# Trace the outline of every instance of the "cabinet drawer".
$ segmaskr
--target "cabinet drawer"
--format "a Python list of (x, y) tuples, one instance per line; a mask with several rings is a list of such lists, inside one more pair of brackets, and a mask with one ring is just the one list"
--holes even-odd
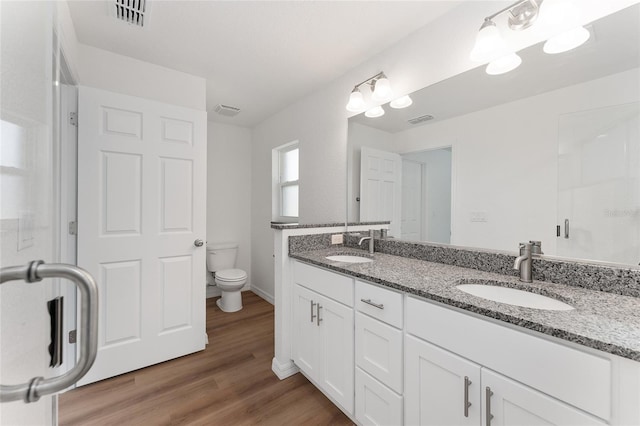
[(403, 324), (403, 294), (357, 280), (355, 293), (356, 305), (357, 310), (398, 328), (402, 328)]
[(315, 291), (348, 306), (353, 307), (354, 290), (353, 287), (353, 279), (339, 274), (334, 273), (296, 261), (294, 261), (293, 268), (293, 278), (295, 283)]
[(402, 347), (403, 343), (402, 332), (388, 325), (367, 316), (357, 311), (356, 316), (355, 334), (356, 338), (355, 351), (356, 365), (364, 370), (398, 393), (402, 393), (403, 355)]
[(357, 421), (363, 425), (403, 425), (403, 408), (402, 397), (392, 391), (358, 368), (356, 368), (355, 383), (356, 404), (355, 415)]
[(525, 331), (520, 331), (425, 301), (410, 297), (407, 301), (407, 332), (527, 385), (608, 421), (611, 416), (612, 365), (609, 359), (591, 354), (529, 334)]

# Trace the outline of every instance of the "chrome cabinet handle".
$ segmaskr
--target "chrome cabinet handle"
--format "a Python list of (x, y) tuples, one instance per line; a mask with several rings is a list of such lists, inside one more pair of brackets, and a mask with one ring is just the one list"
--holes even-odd
[(570, 223), (569, 219), (565, 219), (564, 224), (564, 237), (565, 239), (569, 239), (570, 237)]
[(361, 299), (361, 302), (370, 305), (374, 307), (382, 310), (384, 309), (384, 305), (382, 304), (378, 304), (374, 302), (371, 301), (371, 299)]
[(312, 322), (313, 324), (315, 317), (316, 319), (316, 315), (314, 315), (314, 306), (317, 304), (312, 301), (314, 300), (311, 300), (310, 303), (311, 313), (310, 322)]
[(93, 277), (87, 272), (79, 267), (63, 264), (46, 264), (42, 261), (33, 261), (26, 265), (0, 268), (0, 284), (10, 281), (23, 280), (28, 283), (38, 282), (45, 278), (64, 278), (72, 281), (78, 288), (80, 296), (80, 312), (79, 331), (80, 337), (79, 356), (76, 364), (73, 369), (59, 376), (50, 378), (36, 377), (31, 379), (29, 383), (8, 386), (0, 385), (0, 402), (22, 400), (27, 403), (38, 401), (41, 396), (55, 393), (65, 389), (72, 385), (82, 378), (92, 366), (97, 354), (98, 334), (98, 289)]
[(490, 426), (491, 425), (491, 421), (494, 417), (491, 413), (491, 404), (490, 400), (492, 395), (495, 394), (491, 391), (490, 387), (486, 387), (486, 414), (486, 426)]
[(194, 242), (194, 246), (197, 247), (201, 247), (205, 244), (204, 243), (202, 239), (196, 239)]
[(320, 326), (320, 322), (323, 320), (320, 317), (320, 310), (322, 307), (318, 302), (317, 307), (317, 317), (316, 315), (317, 322), (317, 326)]
[(464, 378), (464, 417), (469, 417), (469, 408), (472, 404), (469, 401), (469, 387), (472, 383), (471, 379), (470, 381), (467, 375)]

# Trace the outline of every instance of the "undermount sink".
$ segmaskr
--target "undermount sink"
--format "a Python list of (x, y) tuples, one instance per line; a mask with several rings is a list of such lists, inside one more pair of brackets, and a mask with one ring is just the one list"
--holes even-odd
[(365, 257), (354, 255), (334, 255), (330, 256), (326, 256), (326, 259), (333, 261), (348, 263), (365, 263), (372, 262), (373, 259)]
[(546, 310), (563, 311), (573, 310), (573, 307), (563, 302), (553, 298), (527, 291), (507, 287), (485, 284), (463, 284), (455, 286), (460, 290), (472, 295), (500, 303), (530, 308)]

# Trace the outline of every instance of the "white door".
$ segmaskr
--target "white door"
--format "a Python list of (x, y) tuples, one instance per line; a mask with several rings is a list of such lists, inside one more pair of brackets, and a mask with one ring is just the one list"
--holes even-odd
[(195, 240), (206, 238), (206, 113), (143, 99), (81, 86), (79, 94), (78, 192), (78, 265), (89, 271), (98, 281), (100, 299), (99, 350), (94, 366), (79, 384), (86, 384), (205, 349), (205, 246), (196, 247)]
[(419, 339), (407, 336), (405, 342), (406, 359), (405, 372), (405, 415), (406, 423), (412, 425), (454, 426), (463, 425), (480, 425), (480, 419), (482, 411), (480, 404), (480, 366)]
[(320, 355), (320, 347), (319, 330), (317, 318), (317, 307), (320, 297), (318, 294), (296, 284), (294, 288), (293, 325), (294, 334), (293, 339), (293, 359), (297, 366), (311, 378), (317, 380), (319, 379)]
[(388, 234), (400, 238), (401, 214), (401, 173), (402, 163), (400, 155), (367, 147), (361, 147), (361, 156), (360, 197), (360, 222), (377, 221), (391, 221)]
[(423, 209), (423, 164), (415, 161), (403, 159), (402, 164), (402, 184), (401, 221), (401, 239), (408, 240), (419, 241), (423, 240), (422, 235)]
[(590, 426), (599, 426), (607, 424), (573, 407), (563, 403), (553, 398), (484, 368), (482, 368), (482, 401), (485, 411), (483, 415), (483, 426), (563, 425)]
[(325, 297), (321, 297), (317, 312), (320, 319), (320, 342), (322, 367), (321, 368), (321, 387), (350, 413), (353, 413), (354, 405), (354, 324), (353, 309)]

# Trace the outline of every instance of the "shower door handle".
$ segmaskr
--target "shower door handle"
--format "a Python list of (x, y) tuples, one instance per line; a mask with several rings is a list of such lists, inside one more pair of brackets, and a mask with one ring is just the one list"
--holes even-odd
[(194, 242), (194, 246), (197, 247), (201, 247), (205, 244), (204, 243), (202, 239), (196, 239)]
[(49, 378), (35, 377), (27, 383), (16, 385), (0, 385), (0, 402), (7, 402), (21, 400), (27, 403), (38, 401), (41, 396), (55, 393), (65, 389), (74, 384), (88, 372), (96, 358), (98, 339), (98, 290), (96, 282), (90, 274), (84, 270), (75, 266), (64, 264), (46, 264), (41, 260), (31, 262), (25, 266), (4, 267), (0, 269), (0, 284), (10, 281), (22, 280), (29, 284), (40, 281), (44, 278), (62, 278), (70, 280), (77, 286), (80, 296), (80, 318), (79, 327), (80, 343), (78, 360), (74, 368), (59, 376)]

